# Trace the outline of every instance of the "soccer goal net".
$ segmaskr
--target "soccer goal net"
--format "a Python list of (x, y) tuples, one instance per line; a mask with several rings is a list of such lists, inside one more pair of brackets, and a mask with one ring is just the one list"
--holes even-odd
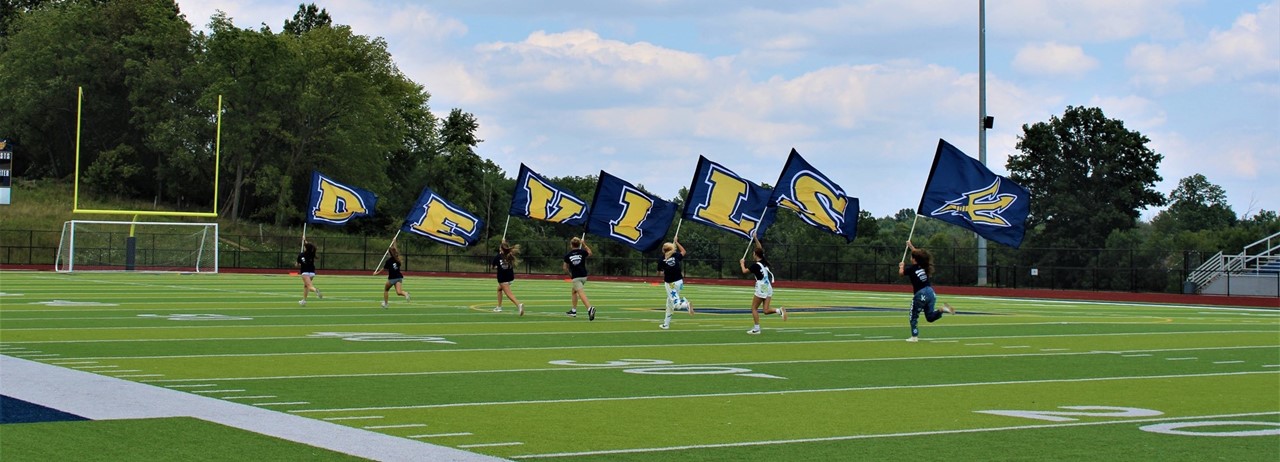
[(86, 271), (126, 271), (218, 273), (218, 223), (179, 223), (70, 220), (64, 223), (54, 270), (61, 272)]

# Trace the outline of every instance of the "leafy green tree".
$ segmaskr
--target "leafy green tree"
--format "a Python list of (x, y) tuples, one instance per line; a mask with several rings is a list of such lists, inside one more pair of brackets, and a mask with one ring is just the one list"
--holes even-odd
[(1219, 186), (1209, 182), (1203, 174), (1198, 173), (1180, 180), (1178, 185), (1169, 195), (1170, 204), (1168, 209), (1161, 212), (1153, 219), (1153, 223), (1160, 232), (1168, 232), (1184, 230), (1191, 231), (1226, 228), (1236, 224), (1237, 217), (1227, 202), (1225, 191)]
[(284, 24), (284, 32), (293, 35), (301, 35), (311, 30), (324, 27), (331, 27), (332, 20), (327, 10), (318, 8), (314, 3), (309, 4), (300, 4), (298, 10), (294, 15), (292, 20), (286, 20)]
[(237, 221), (259, 207), (253, 201), (254, 184), (270, 185), (270, 179), (258, 179), (259, 171), (270, 164), (284, 147), (284, 102), (291, 97), (291, 85), (281, 73), (283, 69), (293, 68), (292, 57), (283, 41), (265, 27), (259, 30), (238, 29), (226, 14), (218, 11), (209, 21), (210, 34), (199, 37), (202, 53), (196, 72), (201, 80), (208, 83), (202, 101), (206, 104), (222, 96), (224, 110), (221, 141), (221, 166), (227, 174), (224, 183), (221, 216)]
[[(167, 199), (166, 193), (182, 196), (182, 192), (165, 187), (165, 183), (199, 185), (198, 178), (209, 178), (208, 170), (192, 176), (188, 165), (176, 165), (205, 149), (190, 145), (202, 115), (194, 108), (195, 94), (183, 75), (195, 58), (191, 28), (171, 0), (119, 0), (50, 2), (25, 10), (9, 24), (0, 52), (0, 87), (15, 90), (0, 92), (0, 126), (11, 127), (13, 139), (26, 150), (31, 164), (18, 170), (29, 176), (62, 178), (75, 173), (77, 88), (84, 88), (80, 150), (82, 173), (99, 162), (95, 174), (84, 182), (90, 192), (117, 194), (127, 189), (144, 198)], [(112, 183), (130, 179), (110, 176), (111, 172), (137, 172), (128, 189)], [(213, 200), (205, 189), (206, 202)]]
[(1011, 178), (1029, 190), (1032, 204), (1027, 226), (1040, 232), (1030, 237), (1040, 246), (1080, 248), (1097, 248), (1103, 244), (1112, 231), (1130, 229), (1136, 226), (1142, 208), (1163, 205), (1165, 198), (1153, 188), (1161, 178), (1156, 170), (1163, 156), (1147, 147), (1149, 139), (1138, 132), (1126, 129), (1122, 121), (1106, 118), (1101, 109), (1068, 106), (1062, 117), (1053, 116), (1049, 121), (1024, 126), (1016, 148), (1022, 153), (1010, 156), (1007, 165)]

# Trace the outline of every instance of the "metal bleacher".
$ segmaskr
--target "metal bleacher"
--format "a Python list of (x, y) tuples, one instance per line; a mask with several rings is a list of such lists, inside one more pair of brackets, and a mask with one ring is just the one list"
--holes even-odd
[(1244, 247), (1239, 255), (1225, 255), (1221, 252), (1206, 260), (1201, 266), (1190, 273), (1185, 292), (1192, 293), (1224, 295), (1267, 296), (1275, 297), (1280, 296), (1280, 231)]

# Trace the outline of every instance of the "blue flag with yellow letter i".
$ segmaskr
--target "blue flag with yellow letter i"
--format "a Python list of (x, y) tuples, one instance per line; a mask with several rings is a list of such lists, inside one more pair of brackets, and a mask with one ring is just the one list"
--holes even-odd
[(591, 234), (614, 239), (642, 252), (647, 252), (660, 246), (676, 214), (675, 204), (650, 195), (629, 183), (601, 170), (592, 204), (586, 231)]
[(842, 188), (816, 169), (792, 149), (770, 199), (770, 205), (791, 209), (807, 224), (828, 232), (845, 237), (847, 243), (852, 241), (856, 238), (859, 210), (859, 202), (857, 198), (848, 197)]
[(441, 243), (455, 246), (464, 247), (474, 244), (479, 240), (484, 223), (478, 216), (442, 198), (428, 187), (424, 187), (417, 201), (407, 215), (401, 229), (403, 231), (422, 236)]
[(1015, 248), (1019, 247), (1025, 234), (1025, 224), (1030, 208), (1030, 194), (1026, 189), (1005, 177), (994, 174), (981, 163), (940, 139), (932, 166), (917, 213), (932, 218), (944, 221), (973, 231), (986, 239)]
[(732, 233), (749, 240), (752, 236), (762, 237), (767, 229), (775, 221), (776, 209), (770, 205), (771, 190), (747, 180), (717, 163), (701, 155), (685, 200), (683, 218)]
[(517, 177), (510, 210), (510, 215), (522, 218), (526, 218), (578, 226), (585, 224), (588, 213), (587, 203), (570, 192), (548, 181), (522, 163)]
[(377, 196), (370, 191), (345, 185), (337, 182), (317, 171), (313, 171), (308, 208), (307, 223), (319, 224), (343, 225), (353, 218), (373, 215), (377, 201)]

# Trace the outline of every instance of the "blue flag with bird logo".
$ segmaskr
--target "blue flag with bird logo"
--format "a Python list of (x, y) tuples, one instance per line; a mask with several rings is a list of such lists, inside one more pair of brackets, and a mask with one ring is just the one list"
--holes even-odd
[(973, 231), (986, 239), (1015, 248), (1019, 247), (1025, 234), (1025, 225), (1030, 209), (1030, 194), (1026, 189), (1007, 178), (993, 173), (983, 164), (965, 154), (940, 138), (930, 173), (917, 211), (920, 215), (944, 221)]

